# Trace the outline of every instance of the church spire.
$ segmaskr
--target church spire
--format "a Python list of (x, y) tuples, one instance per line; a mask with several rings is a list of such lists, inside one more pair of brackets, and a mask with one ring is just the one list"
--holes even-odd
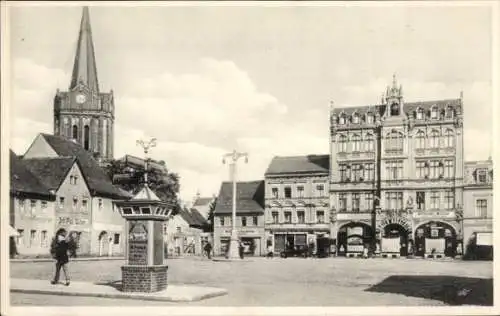
[(98, 94), (99, 88), (97, 76), (97, 70), (90, 23), (89, 12), (89, 8), (84, 6), (83, 10), (76, 52), (70, 86), (70, 91), (76, 87), (81, 83)]

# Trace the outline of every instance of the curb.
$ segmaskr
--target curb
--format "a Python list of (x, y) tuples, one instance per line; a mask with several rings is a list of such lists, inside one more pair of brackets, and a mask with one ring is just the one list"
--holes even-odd
[[(88, 258), (75, 258), (77, 259), (71, 258), (69, 260), (70, 262), (89, 261), (108, 261), (121, 260), (125, 260), (125, 257), (90, 257)], [(23, 263), (42, 262), (52, 262), (55, 260), (52, 258), (27, 258), (25, 259), (10, 259), (11, 264), (12, 263)]]

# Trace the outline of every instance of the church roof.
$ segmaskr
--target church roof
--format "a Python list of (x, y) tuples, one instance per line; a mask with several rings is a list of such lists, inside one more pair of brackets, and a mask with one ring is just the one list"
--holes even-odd
[(73, 156), (77, 158), (90, 190), (95, 192), (101, 195), (113, 197), (129, 197), (124, 195), (124, 193), (114, 186), (106, 173), (99, 165), (92, 155), (77, 143), (62, 137), (41, 133), (45, 140), (59, 156), (66, 157), (71, 157)]
[[(236, 193), (236, 213), (264, 213), (264, 181), (262, 180), (257, 181), (237, 182)], [(222, 182), (214, 214), (232, 214), (232, 182)]]
[(75, 157), (52, 157), (50, 158), (36, 158), (24, 159), (23, 161), (27, 169), (31, 170), (31, 173), (35, 175), (46, 188), (50, 190), (57, 190), (60, 186), (66, 177), (69, 171), (75, 163), (76, 159)]
[(15, 193), (35, 194), (48, 197), (51, 196), (49, 189), (27, 168), (23, 160), (19, 157), (10, 149), (10, 192)]
[(97, 69), (95, 57), (95, 53), (93, 44), (89, 13), (89, 8), (84, 6), (83, 10), (77, 45), (70, 85), (70, 90), (75, 89), (81, 82), (94, 92), (99, 92), (99, 87), (97, 73)]
[(329, 155), (308, 155), (304, 156), (287, 156), (283, 157), (279, 156), (275, 156), (272, 160), (268, 168), (265, 173), (266, 176), (270, 175), (293, 174), (303, 173), (318, 174), (328, 174), (329, 170)]

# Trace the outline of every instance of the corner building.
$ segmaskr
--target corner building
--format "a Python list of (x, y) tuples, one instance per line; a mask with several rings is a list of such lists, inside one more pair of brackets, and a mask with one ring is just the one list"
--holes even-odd
[(456, 99), (414, 102), (405, 102), (402, 88), (393, 77), (392, 85), (387, 87), (380, 104), (343, 108), (332, 108), (330, 115), (330, 144), (331, 148), (330, 171), (330, 202), (333, 222), (331, 234), (336, 240), (339, 255), (360, 254), (365, 246), (376, 245), (376, 251), (383, 255), (406, 256), (410, 252), (418, 256), (454, 256), (463, 239), (460, 219), (463, 212), (463, 107), (462, 96)]

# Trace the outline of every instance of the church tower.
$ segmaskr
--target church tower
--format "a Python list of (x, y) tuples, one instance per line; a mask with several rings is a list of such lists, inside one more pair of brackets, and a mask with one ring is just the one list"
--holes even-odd
[(57, 91), (54, 100), (54, 134), (63, 137), (74, 140), (80, 144), (97, 158), (104, 160), (113, 159), (114, 131), (114, 102), (113, 91), (107, 92), (100, 92), (99, 88), (96, 63), (88, 7), (84, 7), (83, 9), (73, 69), (70, 84), (68, 91)]

